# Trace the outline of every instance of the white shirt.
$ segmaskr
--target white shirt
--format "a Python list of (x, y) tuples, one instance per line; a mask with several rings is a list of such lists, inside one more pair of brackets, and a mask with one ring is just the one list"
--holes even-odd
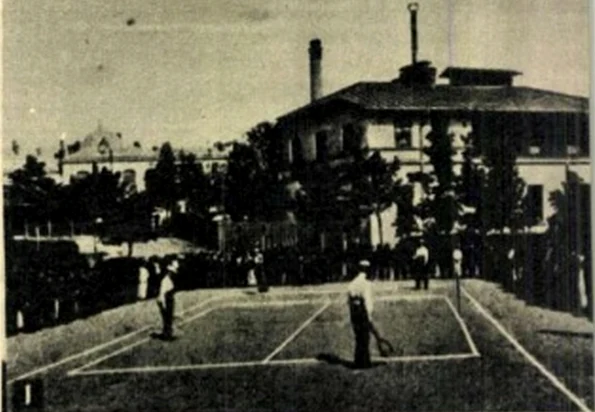
[(455, 249), (453, 252), (453, 260), (458, 263), (459, 262), (462, 260), (462, 253), (460, 249)]
[(139, 281), (137, 295), (138, 298), (142, 299), (146, 298), (147, 294), (148, 281), (150, 276), (149, 272), (147, 268), (143, 266), (142, 265), (139, 269)]
[(372, 283), (366, 278), (366, 274), (364, 272), (360, 272), (349, 284), (348, 289), (348, 296), (351, 298), (357, 297), (362, 298), (366, 307), (366, 310), (369, 317), (372, 314), (374, 305), (372, 290)]
[(169, 292), (174, 289), (174, 285), (172, 280), (170, 276), (166, 275), (162, 280), (160, 286), (159, 294), (157, 298), (157, 302), (165, 303), (165, 295)]
[(429, 252), (426, 246), (422, 245), (418, 247), (414, 256), (414, 259), (421, 258), (423, 259), (424, 264), (427, 264), (429, 259)]
[(139, 269), (139, 283), (147, 283), (150, 276), (149, 272), (147, 268), (143, 266), (142, 265)]
[(255, 256), (254, 260), (255, 264), (263, 264), (264, 260), (262, 253), (257, 253)]

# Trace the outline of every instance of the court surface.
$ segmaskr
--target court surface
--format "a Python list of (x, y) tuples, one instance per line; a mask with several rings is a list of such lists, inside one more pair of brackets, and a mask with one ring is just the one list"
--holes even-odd
[(266, 294), (242, 291), (198, 302), (182, 313), (177, 322), (177, 340), (168, 342), (153, 338), (149, 328), (86, 355), (17, 382), (36, 378), (42, 380), (46, 410), (425, 410), (519, 410), (588, 410), (586, 403), (546, 369), (511, 336), (490, 319), (491, 314), (464, 291), (459, 312), (452, 282), (443, 282), (427, 291), (415, 291), (401, 282), (376, 284), (374, 322), (381, 334), (391, 342), (396, 351), (387, 357), (381, 357), (372, 338), (371, 344), (374, 367), (364, 370), (353, 369), (354, 342), (343, 288), (275, 289)]

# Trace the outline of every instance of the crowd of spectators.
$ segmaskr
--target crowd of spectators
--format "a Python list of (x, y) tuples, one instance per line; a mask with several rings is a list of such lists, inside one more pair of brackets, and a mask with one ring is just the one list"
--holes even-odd
[[(166, 267), (175, 256), (181, 265), (175, 281), (177, 290), (225, 287), (230, 288), (255, 287), (262, 292), (275, 285), (303, 285), (346, 281), (350, 279), (359, 261), (364, 259), (370, 261), (369, 278), (378, 281), (412, 279), (415, 271), (414, 256), (420, 241), (412, 239), (400, 243), (395, 247), (386, 246), (352, 245), (343, 250), (328, 248), (323, 251), (306, 247), (272, 247), (262, 250), (256, 245), (240, 248), (230, 248), (227, 252), (211, 251), (172, 256), (153, 256), (149, 258), (121, 258), (104, 259), (99, 255), (81, 255), (73, 244), (57, 242), (41, 249), (34, 242), (21, 244), (18, 248), (7, 253), (6, 271), (7, 293), (7, 331), (9, 335), (34, 330), (88, 316), (110, 308), (140, 300), (155, 298)], [(464, 243), (441, 245), (431, 241), (429, 247), (429, 277), (447, 277), (455, 276), (474, 277), (481, 273), (483, 278), (500, 283), (505, 290), (516, 293), (535, 304), (543, 301), (565, 311), (569, 305), (576, 307), (578, 297), (572, 295), (579, 279), (578, 257), (565, 278), (557, 277), (547, 265), (548, 257), (535, 254), (541, 248), (488, 243), (482, 251), (474, 250)]]

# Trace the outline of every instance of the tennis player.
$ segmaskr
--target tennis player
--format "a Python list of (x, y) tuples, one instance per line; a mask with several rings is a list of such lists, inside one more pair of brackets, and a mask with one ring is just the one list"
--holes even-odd
[(358, 263), (359, 268), (358, 273), (348, 286), (348, 302), (350, 313), (350, 317), (355, 337), (355, 350), (354, 363), (356, 368), (366, 368), (371, 366), (370, 349), (371, 316), (373, 311), (373, 304), (372, 283), (368, 280), (366, 271), (369, 270), (370, 264), (368, 260), (363, 260)]
[(177, 259), (173, 259), (167, 268), (166, 273), (161, 282), (158, 296), (157, 297), (157, 303), (159, 307), (163, 322), (163, 328), (161, 338), (164, 340), (175, 340), (173, 333), (174, 307), (175, 302), (174, 297), (175, 291), (175, 287), (173, 278), (177, 273), (179, 266)]

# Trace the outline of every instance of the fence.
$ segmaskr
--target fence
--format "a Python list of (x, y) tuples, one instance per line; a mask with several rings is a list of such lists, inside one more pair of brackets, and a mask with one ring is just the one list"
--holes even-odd
[[(381, 280), (406, 279), (411, 276), (411, 259), (415, 249), (414, 242), (403, 242), (394, 249), (373, 249), (367, 244), (351, 242), (339, 225), (321, 230), (289, 224), (242, 224), (225, 225), (225, 248), (218, 252), (189, 253), (182, 259), (176, 284), (179, 289), (247, 286), (247, 272), (255, 266), (254, 260), (245, 259), (242, 250), (233, 248), (238, 245), (260, 243), (263, 247), (264, 260), (259, 281), (272, 285), (303, 285), (347, 280), (354, 270), (358, 260), (364, 258), (372, 262), (370, 277)], [(14, 241), (8, 240), (6, 246), (6, 311), (7, 331), (9, 335), (22, 331), (30, 331), (87, 316), (106, 309), (139, 300), (139, 259), (117, 258), (94, 263), (89, 257), (81, 255), (73, 242), (64, 241), (50, 242)], [(463, 255), (464, 276), (483, 278), (501, 284), (504, 290), (516, 294), (529, 303), (579, 314), (587, 304), (587, 313), (591, 312), (591, 256), (587, 252), (583, 261), (573, 254), (565, 253), (563, 246), (554, 251), (544, 235), (522, 234), (518, 235), (471, 236), (460, 238)], [(451, 277), (453, 239), (445, 237), (427, 241), (432, 258), (430, 263), (442, 277)], [(148, 266), (150, 274), (147, 298), (155, 297), (161, 277), (155, 269), (157, 263), (164, 270), (166, 261), (158, 259)]]
[(218, 231), (218, 242), (219, 250), (226, 251), (236, 249), (245, 250), (249, 250), (256, 246), (264, 250), (279, 247), (297, 246), (299, 240), (298, 231), (298, 225), (291, 222), (234, 222), (223, 220), (219, 222)]
[(591, 257), (590, 250), (586, 249), (582, 260), (578, 253), (574, 254), (564, 245), (549, 244), (546, 234), (536, 234), (523, 233), (514, 235), (499, 235), (487, 236), (481, 239), (481, 273), (483, 278), (501, 284), (503, 289), (517, 295), (528, 303), (578, 314), (591, 311)]

